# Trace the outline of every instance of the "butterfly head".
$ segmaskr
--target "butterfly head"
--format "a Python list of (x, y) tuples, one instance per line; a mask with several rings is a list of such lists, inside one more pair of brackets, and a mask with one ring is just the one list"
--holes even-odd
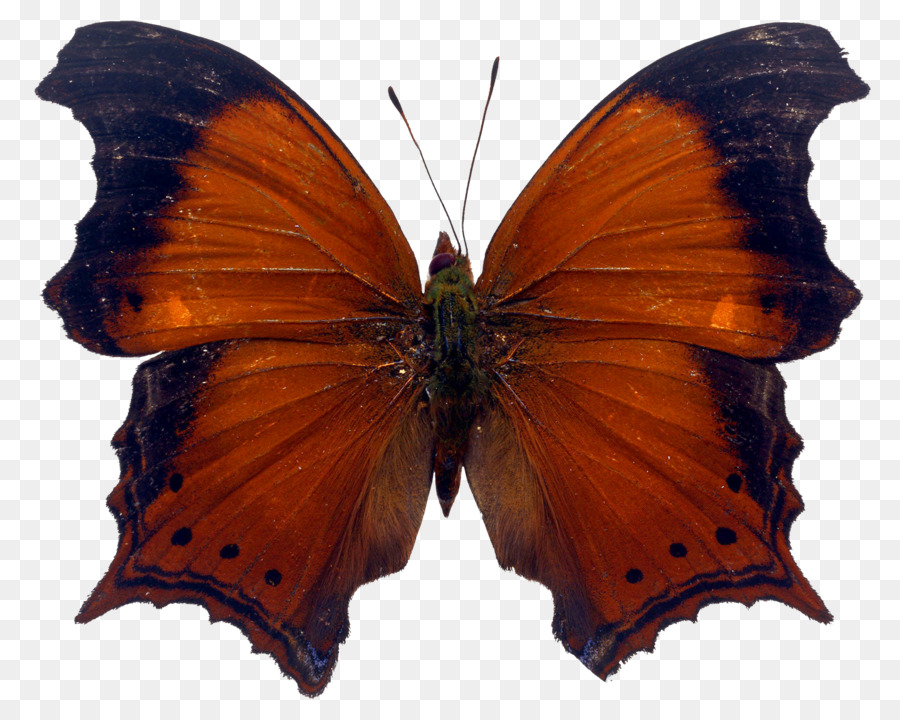
[(433, 278), (441, 271), (455, 266), (459, 266), (471, 274), (470, 263), (468, 257), (464, 254), (460, 254), (454, 246), (449, 236), (446, 232), (442, 231), (439, 234), (438, 241), (433, 256), (429, 265), (429, 279)]

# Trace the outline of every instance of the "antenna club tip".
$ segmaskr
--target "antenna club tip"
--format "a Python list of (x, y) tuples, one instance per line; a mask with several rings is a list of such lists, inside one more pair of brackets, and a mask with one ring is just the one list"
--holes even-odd
[(496, 80), (498, 72), (500, 58), (497, 56), (494, 61), (492, 67), (491, 75), (491, 79), (492, 85)]
[(400, 114), (402, 115), (403, 111), (398, 98), (391, 85), (388, 88), (388, 94), (391, 101)]

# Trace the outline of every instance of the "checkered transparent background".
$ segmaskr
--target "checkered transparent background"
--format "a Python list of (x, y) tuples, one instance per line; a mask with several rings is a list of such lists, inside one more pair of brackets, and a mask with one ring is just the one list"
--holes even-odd
[[(2, 536), (0, 540), (0, 705), (4, 718), (199, 717), (501, 717), (763, 717), (900, 718), (900, 531), (898, 367), (900, 128), (900, 10), (890, 2), (562, 2), (470, 2), (453, 11), (386, 1), (133, 2), (20, 0), (0, 4), (0, 148), (2, 223), (0, 382)], [(639, 68), (685, 44), (745, 25), (774, 20), (816, 21), (831, 30), (873, 92), (866, 101), (838, 108), (813, 139), (812, 201), (829, 230), (829, 254), (863, 288), (864, 304), (844, 325), (840, 343), (820, 355), (786, 366), (789, 416), (807, 443), (793, 474), (808, 507), (791, 532), (795, 557), (837, 618), (823, 627), (776, 603), (713, 606), (702, 611), (698, 624), (680, 623), (661, 634), (655, 653), (638, 655), (604, 684), (552, 640), (550, 592), (499, 569), (470, 492), (465, 488), (447, 521), (432, 498), (409, 566), (402, 572), (361, 589), (350, 606), (352, 627), (330, 686), (318, 700), (302, 698), (269, 657), (251, 655), (249, 644), (231, 625), (210, 625), (197, 607), (133, 605), (81, 627), (71, 619), (112, 558), (118, 533), (103, 501), (119, 475), (109, 440), (126, 414), (135, 362), (96, 357), (63, 337), (58, 317), (39, 301), (43, 285), (72, 253), (75, 223), (93, 202), (92, 141), (66, 110), (37, 100), (32, 91), (79, 24), (110, 19), (138, 19), (166, 24), (228, 44), (269, 68), (316, 108), (355, 153), (390, 203), (421, 260), (426, 263), (439, 229), (446, 226), (400, 119), (385, 98), (388, 83), (398, 91), (454, 218), (458, 215), (491, 61), (499, 53), (502, 63), (468, 209), (468, 234), (476, 259), (515, 195), (563, 136), (596, 102)]]

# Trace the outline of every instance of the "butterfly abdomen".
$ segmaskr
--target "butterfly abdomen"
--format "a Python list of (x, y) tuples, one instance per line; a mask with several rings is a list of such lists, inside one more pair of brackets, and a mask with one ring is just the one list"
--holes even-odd
[[(426, 286), (424, 302), (432, 354), (432, 370), (426, 386), (437, 443), (434, 464), (436, 490), (445, 516), (449, 513), (458, 490), (463, 456), (467, 445), (469, 430), (486, 394), (487, 377), (479, 365), (478, 335), (476, 322), (478, 309), (470, 263), (467, 257), (446, 250), (450, 245), (446, 234), (442, 233), (431, 269), (433, 273)], [(443, 257), (451, 254), (452, 259)]]

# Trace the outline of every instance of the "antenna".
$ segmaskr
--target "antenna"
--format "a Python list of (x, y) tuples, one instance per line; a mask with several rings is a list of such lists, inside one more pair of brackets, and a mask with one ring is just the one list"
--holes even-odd
[(487, 111), (491, 98), (498, 72), (499, 62), (499, 57), (496, 57), (493, 63), (491, 74), (491, 81), (477, 140), (470, 167), (465, 194), (461, 218), (461, 230), (463, 239), (466, 249), (466, 255), (468, 255), (468, 248), (465, 233), (465, 212), (475, 161), (480, 143), (486, 118)]
[(443, 200), (439, 194), (420, 147), (412, 131), (408, 121), (393, 88), (389, 85), (388, 92), (390, 99), (402, 118), (416, 147), (419, 152), (428, 177), (444, 211), (461, 252), (462, 250), (462, 245), (456, 232), (449, 214)]

